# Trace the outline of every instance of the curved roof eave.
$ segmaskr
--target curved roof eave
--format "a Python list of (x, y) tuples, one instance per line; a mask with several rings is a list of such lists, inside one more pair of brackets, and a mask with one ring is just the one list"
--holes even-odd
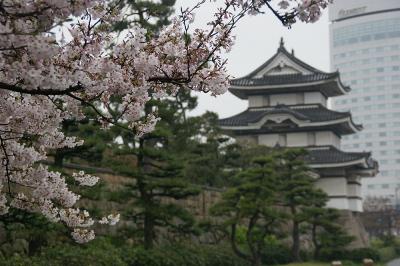
[[(298, 127), (315, 127), (332, 125), (336, 125), (344, 123), (347, 123), (348, 127), (355, 133), (362, 130), (362, 125), (355, 124), (352, 119), (350, 112), (345, 112), (341, 113), (348, 116), (347, 117), (336, 119), (326, 121), (312, 122), (308, 119), (294, 114), (283, 109), (284, 110), (275, 110), (276, 112), (272, 115), (280, 114), (284, 114), (293, 116), (298, 123), (296, 124), (301, 124), (300, 120), (301, 121), (307, 123)], [(259, 119), (253, 122), (246, 125), (237, 126), (233, 125), (232, 126), (228, 125), (220, 125), (221, 129), (228, 130), (258, 130), (262, 128), (263, 124), (259, 124), (260, 120), (261, 121), (271, 114), (266, 114), (259, 117)], [(249, 110), (245, 110), (237, 115), (220, 120), (220, 121), (234, 117), (244, 113)]]
[[(254, 94), (256, 90), (258, 93), (263, 94), (261, 91), (262, 89), (264, 93), (270, 92), (271, 94), (275, 94), (279, 92), (271, 92), (272, 90), (287, 88), (285, 89), (296, 88), (298, 92), (302, 90), (297, 88), (305, 87), (308, 89), (304, 91), (321, 91), (326, 97), (330, 97), (343, 95), (347, 94), (350, 90), (350, 88), (343, 85), (338, 77), (310, 82), (298, 83), (285, 84), (265, 85), (230, 85), (229, 90), (232, 94), (241, 99), (247, 99), (249, 94)], [(330, 83), (331, 82), (335, 82), (339, 90), (334, 93), (327, 93), (327, 90), (317, 88), (318, 86)], [(295, 93), (293, 92), (285, 92), (288, 93)]]
[(369, 157), (365, 157), (355, 160), (353, 160), (345, 162), (325, 163), (316, 163), (318, 164), (309, 163), (309, 166), (312, 168), (333, 168), (342, 167), (357, 166), (362, 167), (362, 170), (367, 170), (376, 171), (376, 169), (375, 164), (372, 168), (368, 163)]

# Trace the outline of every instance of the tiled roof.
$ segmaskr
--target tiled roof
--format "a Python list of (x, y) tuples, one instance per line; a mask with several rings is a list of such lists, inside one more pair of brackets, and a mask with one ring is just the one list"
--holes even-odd
[(253, 71), (246, 76), (248, 78), (253, 78), (259, 71), (263, 69), (271, 63), (279, 54), (279, 53), (283, 53), (285, 55), (291, 60), (309, 71), (313, 73), (326, 73), (324, 72), (319, 70), (299, 59), (285, 49), (284, 45), (281, 44), (274, 56), (273, 56), (263, 64)]
[(245, 77), (237, 79), (230, 80), (230, 84), (233, 86), (251, 86), (272, 85), (293, 84), (306, 83), (327, 80), (332, 79), (337, 77), (340, 75), (336, 72), (332, 73), (324, 73), (302, 74), (301, 73), (291, 74), (277, 75), (265, 76), (261, 78), (253, 78)]
[(250, 123), (255, 123), (257, 122), (267, 115), (276, 114), (290, 114), (300, 120), (304, 120), (312, 122), (317, 122), (330, 121), (348, 117), (350, 117), (350, 112), (339, 112), (331, 110), (319, 104), (311, 104), (309, 105), (290, 105), (292, 106), (280, 105), (271, 107), (255, 108), (249, 108), (243, 112), (231, 117), (219, 120), (219, 126), (246, 126)]
[(309, 152), (304, 159), (308, 164), (313, 165), (330, 164), (345, 163), (355, 161), (357, 161), (361, 159), (365, 159), (366, 165), (367, 163), (368, 168), (377, 168), (377, 162), (372, 159), (370, 152), (345, 152), (340, 150), (333, 146), (321, 146), (319, 147), (309, 147), (305, 149)]
[[(340, 76), (338, 72), (328, 73), (319, 70), (309, 65), (288, 52), (282, 44), (281, 45), (276, 52), (277, 53), (259, 67), (244, 77), (230, 80), (230, 92), (240, 98), (245, 99), (250, 95), (261, 95), (283, 93), (288, 93), (308, 91), (320, 91), (327, 97), (338, 96), (350, 91), (349, 87), (343, 85), (340, 80)], [(306, 73), (301, 73), (274, 75), (268, 75), (261, 77), (257, 76), (262, 70), (266, 68), (281, 54), (285, 55), (290, 60), (301, 67), (306, 70)]]

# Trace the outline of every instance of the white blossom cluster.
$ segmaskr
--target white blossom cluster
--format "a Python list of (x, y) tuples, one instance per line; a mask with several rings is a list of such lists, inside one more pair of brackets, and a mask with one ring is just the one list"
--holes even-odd
[(73, 178), (82, 186), (93, 186), (97, 183), (99, 179), (98, 177), (87, 174), (84, 173), (84, 171), (80, 171), (77, 173), (73, 173)]
[[(317, 21), (320, 17), (322, 13), (322, 9), (325, 9), (328, 5), (328, 3), (332, 3), (334, 0), (281, 0), (278, 4), (281, 9), (287, 11), (287, 10), (292, 11), (296, 16), (292, 18), (288, 23), (295, 23), (297, 16), (300, 21), (307, 22), (313, 22)], [(289, 10), (290, 8), (293, 10)]]
[(99, 222), (100, 224), (104, 224), (115, 225), (119, 222), (120, 218), (120, 214), (111, 214), (106, 217), (103, 217)]
[[(246, 14), (255, 14), (267, 2), (262, 0), (239, 0), (217, 1), (222, 5), (207, 28), (191, 30), (191, 39), (187, 38), (196, 11), (206, 0), (201, 1), (195, 8), (185, 10), (154, 38), (146, 39), (146, 31), (140, 27), (132, 28), (124, 40), (110, 47), (114, 35), (110, 33), (111, 23), (119, 19), (117, 15), (121, 13), (106, 0), (2, 0), (0, 4), (0, 171), (0, 214), (5, 214), (10, 207), (41, 213), (53, 222), (61, 222), (72, 228), (72, 236), (79, 244), (94, 239), (94, 232), (90, 228), (95, 222), (86, 211), (73, 208), (80, 196), (69, 189), (64, 176), (57, 172), (51, 171), (41, 163), (46, 158), (49, 150), (66, 147), (74, 147), (83, 143), (72, 137), (66, 137), (61, 130), (61, 124), (64, 119), (83, 119), (82, 106), (90, 106), (98, 113), (100, 122), (106, 127), (119, 123), (97, 106), (107, 106), (111, 96), (119, 96), (123, 99), (121, 121), (128, 121), (130, 127), (139, 137), (152, 130), (159, 119), (154, 112), (144, 117), (144, 107), (151, 97), (164, 97), (182, 87), (215, 95), (223, 94), (229, 86), (229, 77), (225, 70), (226, 61), (220, 57), (222, 53), (231, 49), (234, 42), (232, 31), (238, 21)], [(295, 12), (301, 20), (308, 22), (316, 20), (328, 1), (316, 0), (290, 1), (278, 1), (282, 10), (288, 10), (290, 4), (298, 3)], [(99, 178), (80, 172), (72, 176), (81, 186), (94, 186)], [(69, 31), (70, 41), (59, 42), (51, 33), (57, 26)], [(104, 217), (98, 222), (113, 225), (119, 220), (119, 214)], [(67, 22), (73, 16), (73, 22)]]

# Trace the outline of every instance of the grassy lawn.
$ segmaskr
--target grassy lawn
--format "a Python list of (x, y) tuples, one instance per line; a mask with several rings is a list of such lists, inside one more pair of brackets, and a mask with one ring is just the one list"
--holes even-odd
[[(306, 262), (302, 263), (294, 263), (283, 265), (281, 266), (328, 266), (332, 265), (330, 263), (322, 262)], [(349, 264), (345, 262), (343, 262), (343, 266), (350, 265), (352, 266), (359, 265), (361, 266), (363, 264), (361, 263), (357, 264), (355, 263), (351, 263)], [(383, 266), (386, 264), (379, 263), (375, 263), (374, 266)]]
[(330, 266), (330, 264), (329, 263), (317, 262), (307, 262), (303, 263), (293, 263), (285, 265), (286, 266)]

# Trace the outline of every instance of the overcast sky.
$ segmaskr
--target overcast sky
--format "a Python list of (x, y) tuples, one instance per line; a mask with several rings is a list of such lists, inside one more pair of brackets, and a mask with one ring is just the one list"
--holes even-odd
[[(236, 39), (236, 43), (233, 50), (227, 55), (228, 61), (228, 67), (229, 74), (238, 77), (244, 76), (269, 59), (276, 51), (279, 45), (280, 36), (284, 38), (286, 49), (290, 51), (293, 48), (297, 57), (311, 65), (324, 71), (329, 71), (329, 39), (328, 12), (324, 9), (324, 14), (320, 20), (313, 24), (296, 23), (290, 30), (280, 24), (282, 23), (270, 13), (242, 19), (235, 31)], [(203, 93), (199, 95), (199, 106), (191, 115), (198, 115), (203, 113), (208, 110), (218, 113), (221, 118), (227, 117), (243, 111), (247, 106), (246, 101), (240, 100), (228, 92), (226, 94), (216, 97), (212, 97)], [(205, 23), (211, 19), (213, 3), (207, 6), (196, 13), (196, 22), (195, 26), (201, 27)], [(181, 6), (185, 7), (192, 6), (198, 0), (177, 0), (176, 7), (176, 12), (178, 12)], [(222, 0), (216, 2), (222, 2)]]

